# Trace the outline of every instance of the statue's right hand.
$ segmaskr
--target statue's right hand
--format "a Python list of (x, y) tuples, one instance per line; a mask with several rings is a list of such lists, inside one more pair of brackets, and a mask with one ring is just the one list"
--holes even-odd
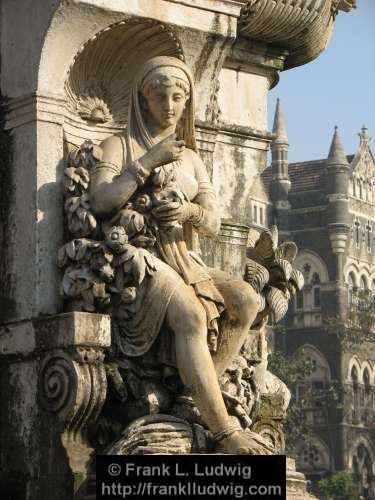
[(160, 166), (180, 159), (185, 148), (185, 141), (176, 139), (176, 134), (174, 133), (164, 139), (154, 146), (145, 154), (145, 160), (147, 156), (147, 163), (149, 163), (151, 172), (155, 168)]

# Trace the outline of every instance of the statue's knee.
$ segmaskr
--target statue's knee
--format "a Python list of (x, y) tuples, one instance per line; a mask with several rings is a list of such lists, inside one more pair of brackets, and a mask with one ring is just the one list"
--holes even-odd
[(249, 321), (255, 318), (258, 310), (258, 303), (257, 294), (249, 284), (245, 282), (237, 282), (235, 287), (235, 291), (233, 299), (234, 309), (232, 313), (240, 323), (244, 325), (248, 325)]

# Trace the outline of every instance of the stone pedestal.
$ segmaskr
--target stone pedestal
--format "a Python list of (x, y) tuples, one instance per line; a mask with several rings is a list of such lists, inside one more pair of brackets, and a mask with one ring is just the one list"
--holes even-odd
[(211, 267), (224, 270), (238, 279), (243, 279), (245, 269), (246, 251), (248, 239), (249, 227), (244, 224), (238, 223), (232, 220), (224, 219), (221, 224), (220, 232), (215, 240), (202, 238), (200, 245), (203, 257), (206, 264)]
[(317, 498), (309, 494), (307, 490), (307, 482), (305, 476), (301, 473), (296, 471), (295, 464), (295, 460), (287, 457), (287, 474), (286, 478), (287, 486), (287, 494), (286, 496), (287, 500), (318, 500)]
[(50, 498), (65, 500), (72, 497), (74, 491), (87, 474), (92, 452), (86, 433), (90, 424), (95, 422), (106, 397), (106, 377), (103, 363), (104, 351), (110, 344), (110, 322), (107, 316), (84, 313), (68, 313), (0, 327), (0, 387), (3, 403), (0, 410), (1, 423), (0, 432), (1, 451), (0, 456), (0, 497), (32, 500)]

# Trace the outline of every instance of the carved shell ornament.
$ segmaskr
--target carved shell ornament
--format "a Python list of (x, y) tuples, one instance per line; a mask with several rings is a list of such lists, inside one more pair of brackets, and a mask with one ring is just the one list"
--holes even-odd
[(84, 93), (79, 96), (77, 102), (77, 112), (82, 119), (95, 123), (104, 123), (111, 122), (113, 119), (112, 115), (106, 103), (104, 91), (101, 88), (98, 87), (86, 89)]
[(245, 272), (245, 279), (254, 289), (258, 293), (260, 310), (253, 326), (256, 326), (266, 320), (269, 313), (272, 313), (273, 317), (276, 322), (283, 318), (287, 311), (290, 298), (303, 288), (304, 282), (303, 276), (301, 272), (293, 268), (292, 265), (298, 253), (298, 249), (295, 243), (289, 241), (278, 245), (278, 231), (276, 226), (272, 226), (269, 230), (262, 232), (257, 239), (253, 238), (249, 241), (251, 246), (247, 250), (247, 256)]

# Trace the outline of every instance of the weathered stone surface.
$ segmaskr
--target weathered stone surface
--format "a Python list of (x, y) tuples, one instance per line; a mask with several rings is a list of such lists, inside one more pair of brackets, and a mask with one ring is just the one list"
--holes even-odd
[[(6, 0), (1, 5), (1, 94), (8, 99), (2, 134), (6, 143), (1, 175), (2, 204), (1, 209), (2, 238), (0, 307), (2, 324), (0, 332), (1, 390), (7, 404), (1, 409), (4, 443), (0, 456), (7, 472), (1, 484), (1, 493), (19, 494), (27, 498), (70, 498), (73, 494), (73, 475), (87, 474), (87, 463), (92, 451), (85, 432), (88, 424), (96, 419), (105, 397), (106, 380), (103, 364), (103, 350), (111, 344), (108, 318), (96, 315), (72, 314), (57, 316), (64, 308), (58, 293), (60, 274), (55, 264), (56, 252), (63, 242), (64, 228), (61, 206), (64, 199), (60, 183), (64, 175), (64, 159), (67, 153), (87, 139), (91, 139), (95, 145), (123, 128), (127, 109), (121, 96), (128, 69), (141, 64), (148, 55), (181, 56), (191, 68), (196, 85), (196, 116), (199, 120), (198, 146), (210, 177), (221, 198), (222, 215), (239, 223), (250, 218), (253, 183), (265, 165), (267, 148), (273, 137), (266, 129), (266, 92), (277, 80), (277, 74), (283, 67), (301, 63), (316, 55), (327, 42), (335, 9), (349, 9), (351, 1), (325, 2), (313, 20), (303, 15), (303, 31), (296, 30), (294, 10), (280, 32), (274, 22), (273, 2), (266, 2), (263, 17), (252, 11), (252, 2), (241, 0), (148, 1), (92, 0), (69, 2), (54, 0), (25, 0), (21, 9), (14, 9), (14, 2)], [(159, 400), (147, 400), (152, 412), (170, 404), (166, 395)], [(106, 300), (104, 283), (95, 283), (95, 299)], [(251, 287), (244, 283), (235, 303), (245, 308), (244, 296)], [(231, 268), (240, 275), (242, 254), (240, 250)], [(86, 310), (95, 310), (91, 295), (86, 293)], [(88, 213), (78, 209), (71, 219), (86, 218)], [(266, 22), (264, 38), (257, 32), (261, 20)], [(130, 304), (133, 291), (128, 288), (123, 296)], [(133, 41), (137, 46), (131, 66), (128, 58), (133, 56)], [(277, 2), (283, 17), (285, 6)]]

